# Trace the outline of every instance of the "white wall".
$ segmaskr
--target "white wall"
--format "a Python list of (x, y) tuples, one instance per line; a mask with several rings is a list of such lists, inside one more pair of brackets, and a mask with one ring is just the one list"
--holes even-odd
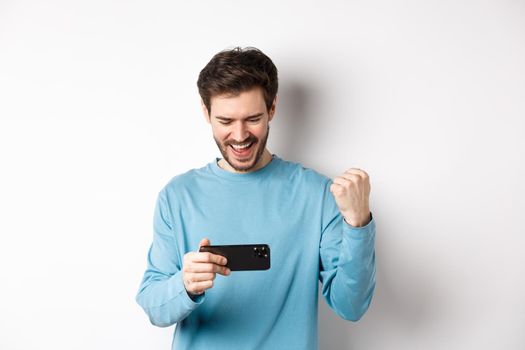
[(372, 180), (371, 206), (377, 222), (377, 288), (370, 310), (358, 324), (338, 320), (322, 301), (320, 312), (320, 344), (322, 349), (525, 349), (525, 226), (522, 214), (525, 210), (525, 120), (525, 5), (519, 1), (269, 1), (57, 1), (1, 0), (0, 9), (0, 349), (169, 349), (173, 328), (153, 328), (134, 299), (146, 262), (146, 254), (152, 235), (152, 215), (157, 192), (172, 176), (213, 160), (218, 151), (200, 111), (196, 82), (198, 74), (214, 53), (231, 46), (256, 46), (268, 54), (278, 66), (280, 77), (279, 101), (269, 140), (269, 151), (334, 177), (349, 167), (365, 168)]

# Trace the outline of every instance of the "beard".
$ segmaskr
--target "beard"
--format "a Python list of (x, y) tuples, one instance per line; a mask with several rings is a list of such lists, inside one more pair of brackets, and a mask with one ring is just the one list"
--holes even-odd
[[(230, 144), (233, 142), (226, 142), (223, 144), (214, 137), (214, 139), (223, 157), (228, 164), (235, 170), (239, 172), (247, 172), (254, 168), (259, 162), (264, 152), (269, 134), (270, 125), (269, 127), (269, 123), (267, 128), (266, 133), (259, 143), (259, 139), (252, 135), (241, 143), (249, 142), (253, 142), (252, 147), (257, 147), (255, 153), (252, 149), (252, 157), (245, 160), (238, 160), (232, 161), (229, 155), (228, 148), (231, 152)], [(238, 163), (244, 163), (241, 165)]]

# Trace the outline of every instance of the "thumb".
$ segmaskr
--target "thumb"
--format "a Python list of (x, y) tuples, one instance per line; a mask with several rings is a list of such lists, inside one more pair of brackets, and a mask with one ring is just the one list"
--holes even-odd
[(199, 250), (200, 248), (200, 247), (205, 246), (207, 246), (211, 244), (208, 238), (205, 238), (201, 240), (199, 244)]

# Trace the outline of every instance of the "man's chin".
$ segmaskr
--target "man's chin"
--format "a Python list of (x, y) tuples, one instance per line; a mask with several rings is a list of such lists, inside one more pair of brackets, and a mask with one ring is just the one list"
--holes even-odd
[[(254, 150), (254, 151), (250, 157), (242, 159), (236, 157), (232, 150), (227, 150), (228, 154), (223, 152), (223, 157), (226, 162), (236, 171), (241, 172), (247, 172), (255, 168), (258, 159), (257, 158), (258, 150)], [(226, 146), (229, 148), (231, 146)]]
[(236, 171), (241, 172), (247, 172), (254, 168), (256, 164), (256, 163), (255, 159), (248, 159), (244, 161), (241, 161), (235, 158), (226, 157), (224, 157), (226, 162)]

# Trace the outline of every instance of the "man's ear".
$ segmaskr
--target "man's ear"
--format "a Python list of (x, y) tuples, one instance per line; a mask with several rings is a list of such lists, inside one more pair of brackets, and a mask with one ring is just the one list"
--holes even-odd
[(269, 112), (269, 123), (272, 120), (275, 113), (277, 100), (277, 95), (276, 95), (272, 103), (272, 105)]
[(207, 122), (211, 124), (211, 120), (210, 117), (209, 112), (202, 99), (201, 97), (201, 106), (203, 113), (204, 116), (206, 121)]

